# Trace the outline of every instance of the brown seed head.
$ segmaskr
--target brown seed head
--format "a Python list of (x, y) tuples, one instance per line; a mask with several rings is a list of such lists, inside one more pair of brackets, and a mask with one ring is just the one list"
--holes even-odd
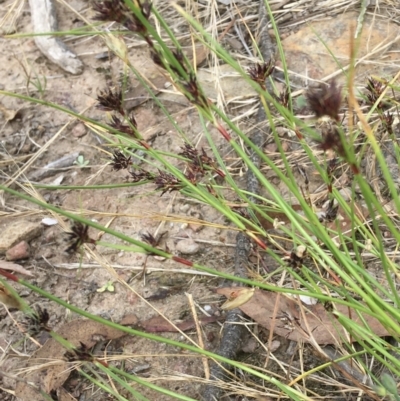
[(132, 137), (137, 138), (136, 127), (137, 129), (137, 123), (133, 114), (131, 114), (128, 118), (130, 125), (126, 124), (118, 117), (114, 115), (112, 115), (112, 121), (110, 122), (110, 126), (121, 132), (126, 134)]
[(89, 352), (89, 349), (84, 343), (80, 342), (80, 346), (72, 349), (72, 350), (66, 352), (64, 355), (69, 362), (78, 361), (93, 361), (94, 359), (93, 355)]
[(384, 113), (379, 116), (385, 129), (389, 134), (389, 135), (393, 135), (393, 128), (394, 118), (392, 113), (388, 112), (386, 114)]
[[(366, 88), (368, 92), (366, 94), (368, 102), (370, 105), (374, 105), (382, 94), (386, 88), (386, 84), (374, 78), (370, 77), (367, 84)], [(385, 102), (381, 101), (375, 106), (379, 109), (383, 108)]]
[(123, 107), (122, 100), (123, 102), (122, 95), (122, 91), (117, 89), (113, 92), (109, 87), (104, 90), (100, 91), (97, 97), (98, 102), (97, 108), (104, 111), (116, 111), (123, 115), (125, 114)]
[[(95, 17), (96, 20), (107, 21), (114, 21), (119, 23), (124, 26), (129, 30), (147, 37), (147, 29), (131, 10), (125, 3), (124, 0), (105, 0), (103, 1), (97, 1), (92, 4), (93, 9), (99, 13)], [(148, 20), (151, 13), (152, 4), (147, 0), (140, 2), (135, 2), (144, 18)]]
[(52, 329), (48, 326), (48, 322), (50, 318), (49, 314), (47, 309), (43, 309), (39, 306), (37, 306), (36, 309), (32, 315), (26, 318), (24, 325), (31, 336), (35, 336), (41, 332), (44, 331), (50, 332)]
[(157, 185), (156, 189), (158, 190), (161, 189), (162, 191), (161, 196), (167, 192), (177, 191), (183, 188), (184, 186), (182, 182), (177, 178), (171, 174), (158, 170), (158, 175), (154, 179), (155, 184)]
[(134, 183), (148, 180), (151, 181), (155, 178), (153, 174), (145, 170), (141, 169), (139, 169), (138, 172), (132, 171), (130, 171), (130, 175), (132, 176), (132, 182), (134, 182)]
[(89, 226), (77, 221), (74, 221), (71, 227), (71, 232), (66, 233), (67, 238), (67, 242), (69, 242), (69, 245), (65, 251), (68, 253), (76, 252), (83, 244), (88, 243), (95, 244), (96, 242), (95, 240), (90, 238), (88, 232)]
[(265, 89), (265, 82), (266, 80), (272, 73), (274, 71), (275, 65), (274, 61), (272, 59), (267, 62), (261, 63), (262, 64), (257, 64), (253, 66), (248, 69), (248, 73), (251, 79), (256, 82), (264, 89)]
[(131, 156), (127, 157), (121, 152), (121, 151), (118, 150), (114, 151), (112, 161), (111, 159), (111, 164), (114, 170), (118, 171), (123, 169), (127, 169), (132, 163)]
[(286, 88), (279, 94), (278, 101), (279, 103), (286, 108), (290, 107), (289, 106), (289, 92), (288, 88)]
[(328, 116), (337, 121), (339, 121), (339, 110), (341, 105), (342, 99), (341, 88), (337, 84), (335, 80), (332, 80), (329, 85), (322, 84), (315, 88), (309, 89), (306, 93), (306, 98), (308, 102), (310, 108), (315, 114), (317, 118), (324, 116)]
[(156, 247), (158, 245), (158, 241), (157, 240), (153, 235), (149, 233), (144, 233), (146, 234), (142, 234), (141, 237), (142, 241), (143, 241), (152, 246), (152, 247)]
[(340, 135), (338, 127), (336, 125), (329, 122), (324, 122), (321, 127), (322, 139), (319, 148), (325, 151), (329, 150), (333, 150), (340, 156), (345, 157), (345, 151)]
[(190, 102), (203, 108), (204, 108), (208, 109), (209, 107), (208, 100), (207, 99), (202, 92), (197, 80), (196, 75), (192, 74), (190, 74), (189, 79), (182, 84), (186, 91), (184, 94)]

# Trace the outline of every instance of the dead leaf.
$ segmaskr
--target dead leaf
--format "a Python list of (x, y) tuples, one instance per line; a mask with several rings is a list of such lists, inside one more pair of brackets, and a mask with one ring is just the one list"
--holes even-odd
[[(272, 222), (268, 220), (260, 214), (258, 212), (254, 212), (261, 226), (266, 230), (270, 230), (274, 229), (276, 225), (280, 223), (282, 224), (286, 224), (290, 222), (290, 220), (286, 214), (282, 212), (270, 210), (266, 211), (265, 210), (265, 214), (269, 216), (274, 221)], [(297, 212), (302, 210), (302, 209), (301, 205), (291, 205), (292, 209)]]
[(0, 260), (0, 269), (13, 271), (30, 277), (34, 277), (34, 275), (30, 272), (21, 266), (21, 265), (10, 262), (4, 261), (5, 260)]
[[(310, 342), (311, 335), (318, 344), (334, 344), (342, 342), (346, 335), (345, 331), (335, 318), (332, 313), (326, 311), (322, 304), (310, 305), (303, 305), (305, 319), (304, 319), (298, 302), (284, 294), (259, 290), (255, 290), (253, 297), (246, 303), (239, 307), (242, 311), (262, 326), (270, 330), (273, 329), (274, 333), (294, 341), (302, 341)], [(378, 320), (363, 313), (363, 317), (373, 333), (381, 337), (390, 335), (390, 333), (380, 324)], [(219, 288), (216, 292), (227, 297), (238, 288)], [(347, 307), (343, 305), (335, 304), (336, 310), (348, 317), (349, 311)], [(354, 310), (351, 314), (353, 322), (363, 326), (361, 320)]]
[[(334, 220), (326, 223), (326, 228), (330, 231), (333, 240), (339, 240), (339, 233), (345, 235), (349, 235), (352, 229), (357, 229), (354, 219), (351, 219), (351, 213), (349, 217), (342, 207), (338, 206), (337, 214)], [(279, 228), (279, 225), (285, 224), (286, 225), (290, 223), (290, 220), (286, 214), (281, 212), (269, 210), (265, 212), (270, 218), (275, 221), (271, 222), (256, 212), (255, 214), (262, 227), (266, 230), (270, 230)], [(368, 218), (369, 212), (366, 208), (357, 203), (349, 204), (347, 205), (354, 210), (354, 215), (357, 216), (362, 223)], [(292, 209), (301, 215), (304, 215), (301, 205), (291, 205)], [(338, 236), (334, 234), (338, 232)]]
[(17, 298), (5, 287), (1, 284), (0, 285), (0, 302), (4, 303), (7, 307), (12, 308), (21, 309), (21, 304), (18, 298)]
[[(336, 218), (335, 220), (327, 224), (327, 228), (335, 232), (341, 231), (340, 232), (345, 235), (350, 235), (352, 228), (356, 228), (355, 221), (346, 213), (343, 208), (339, 206)], [(358, 217), (361, 221), (361, 222), (365, 221), (369, 214), (369, 211), (365, 208), (358, 204), (354, 203), (353, 208), (354, 206), (354, 215)], [(350, 209), (352, 207), (349, 203)], [(337, 236), (333, 239), (338, 238)]]
[(0, 112), (3, 116), (3, 118), (6, 122), (11, 121), (15, 118), (20, 110), (14, 110), (6, 108), (3, 104), (0, 103)]
[[(177, 330), (170, 322), (159, 315), (157, 315), (145, 321), (140, 323), (140, 325), (144, 331), (149, 332), (176, 332)], [(181, 331), (185, 331), (190, 330), (196, 327), (193, 318), (183, 322), (175, 323), (175, 326), (179, 328)], [(206, 316), (199, 319), (200, 324), (204, 325), (210, 323), (223, 319), (223, 317), (219, 316)]]
[(221, 307), (222, 310), (229, 310), (234, 309), (244, 304), (250, 300), (254, 294), (255, 289), (254, 288), (242, 287), (237, 287), (235, 291), (232, 292), (229, 296), (227, 300)]
[[(61, 386), (57, 395), (59, 401), (77, 401), (77, 399), (70, 394), (62, 387)], [(34, 400), (29, 400), (32, 401)]]
[[(47, 394), (63, 385), (71, 372), (69, 369), (69, 364), (63, 359), (66, 349), (57, 341), (51, 338), (28, 360), (27, 366), (34, 369), (25, 378), (26, 381), (31, 382), (37, 387), (43, 389)], [(67, 323), (62, 326), (58, 333), (74, 345), (79, 346), (81, 342), (90, 348), (100, 340), (110, 340), (119, 338), (127, 334), (121, 331), (90, 320), (79, 319)], [(15, 390), (15, 394), (19, 399), (23, 400), (46, 401), (35, 389), (23, 382), (18, 382)], [(49, 362), (53, 363), (49, 366), (47, 365), (41, 368), (39, 366)]]

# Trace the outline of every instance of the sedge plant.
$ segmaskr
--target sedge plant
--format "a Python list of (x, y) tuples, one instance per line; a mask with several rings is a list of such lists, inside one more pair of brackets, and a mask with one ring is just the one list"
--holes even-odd
[[(307, 389), (299, 386), (298, 382), (344, 360), (357, 367), (374, 386), (369, 388), (354, 378), (352, 385), (369, 395), (390, 394), (391, 399), (398, 399), (392, 377), (400, 376), (400, 362), (396, 345), (400, 337), (400, 300), (397, 289), (398, 271), (396, 255), (400, 234), (398, 223), (392, 216), (400, 213), (399, 189), (377, 137), (388, 137), (398, 162), (399, 158), (395, 121), (398, 116), (398, 76), (387, 80), (370, 77), (361, 96), (354, 91), (355, 69), (350, 67), (345, 86), (333, 81), (307, 90), (304, 95), (310, 112), (315, 116), (313, 124), (299, 117), (290, 90), (290, 80), (279, 35), (269, 4), (265, 4), (276, 32), (278, 50), (285, 70), (286, 91), (280, 94), (268, 92), (265, 83), (274, 72), (274, 60), (260, 60), (245, 68), (194, 18), (178, 6), (174, 6), (190, 27), (194, 38), (230, 67), (253, 88), (259, 99), (279, 155), (277, 159), (255, 146), (244, 131), (225, 110), (216, 106), (205, 94), (194, 67), (183, 51), (178, 39), (157, 9), (149, 1), (106, 0), (93, 2), (97, 21), (119, 23), (118, 32), (104, 30), (96, 23), (84, 30), (85, 35), (98, 35), (120, 60), (124, 69), (135, 76), (146, 88), (155, 103), (174, 127), (182, 140), (181, 151), (174, 154), (159, 150), (146, 140), (138, 129), (134, 113), (126, 111), (123, 89), (107, 87), (97, 95), (97, 108), (104, 112), (104, 121), (98, 121), (51, 102), (2, 90), (1, 94), (48, 107), (81, 120), (106, 141), (110, 149), (109, 170), (129, 172), (129, 183), (80, 186), (19, 185), (18, 191), (4, 185), (0, 186), (7, 196), (19, 197), (42, 209), (72, 220), (65, 251), (75, 253), (89, 246), (101, 247), (164, 257), (184, 266), (251, 287), (288, 294), (307, 296), (327, 305), (332, 317), (348, 334), (339, 345), (343, 356), (336, 361), (321, 362), (321, 366), (304, 372), (296, 379), (286, 383), (261, 367), (227, 359), (194, 345), (122, 326), (87, 312), (4, 270), (1, 282), (15, 298), (20, 299), (8, 282), (14, 281), (80, 315), (133, 335), (168, 344), (241, 370), (258, 383), (263, 382), (277, 398), (281, 395), (294, 400), (310, 400)], [(208, 206), (225, 218), (232, 229), (243, 232), (252, 240), (257, 253), (268, 255), (279, 267), (275, 273), (244, 279), (190, 260), (159, 246), (154, 236), (145, 235), (139, 240), (82, 216), (52, 205), (37, 197), (32, 189), (63, 190), (98, 190), (106, 188), (141, 187), (150, 186), (162, 196), (174, 193)], [(197, 148), (169, 112), (168, 105), (159, 99), (138, 70), (130, 63), (123, 33), (139, 36), (148, 49), (151, 59), (169, 79), (175, 90), (184, 95), (196, 111), (209, 149)], [(91, 355), (89, 349), (73, 347), (65, 342), (70, 360), (77, 362), (78, 371), (100, 389), (122, 400), (128, 399), (115, 388), (126, 391), (132, 399), (148, 400), (135, 386), (143, 386), (178, 400), (194, 399), (133, 375)], [(325, 202), (324, 214), (316, 213), (317, 205), (307, 193), (308, 175), (301, 184), (295, 174), (298, 168), (284, 148), (278, 127), (283, 127), (294, 134), (293, 138), (323, 188), (317, 196)], [(262, 194), (253, 194), (239, 184), (218, 146), (222, 141), (261, 184)], [(376, 158), (390, 211), (382, 201), (382, 194), (369, 182), (362, 160), (367, 155)], [(56, 340), (65, 341), (46, 325), (46, 313), (21, 302), (20, 309), (28, 315), (39, 329), (50, 332)], [(285, 189), (285, 196), (250, 159), (249, 151), (257, 153), (264, 168), (273, 172)], [(352, 201), (345, 199), (338, 187), (338, 175), (344, 171), (350, 176)], [(388, 338), (380, 338), (364, 319), (368, 314), (387, 330)], [(108, 243), (91, 237), (89, 227), (114, 237), (117, 243)], [(379, 263), (381, 275), (377, 277), (368, 270), (366, 255)], [(285, 285), (278, 285), (270, 277), (283, 271), (286, 277)], [(348, 315), (340, 314), (335, 306), (341, 304), (349, 309)], [(136, 157), (137, 150), (146, 155), (139, 167)], [(114, 381), (114, 387), (104, 380), (105, 374)], [(387, 372), (382, 378), (374, 364)], [(350, 62), (355, 63), (357, 41)], [(272, 233), (271, 227), (279, 227), (279, 235)], [(354, 322), (353, 316), (358, 316), (362, 324)]]

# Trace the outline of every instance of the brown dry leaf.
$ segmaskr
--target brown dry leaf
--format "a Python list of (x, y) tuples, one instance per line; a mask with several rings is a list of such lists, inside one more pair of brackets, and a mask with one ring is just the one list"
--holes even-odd
[(230, 294), (227, 300), (221, 307), (222, 310), (229, 310), (234, 309), (244, 304), (250, 300), (254, 294), (255, 289), (254, 288), (242, 287), (238, 287), (237, 289)]
[(0, 112), (3, 116), (3, 118), (6, 122), (11, 121), (15, 118), (19, 111), (20, 110), (14, 110), (7, 108), (2, 104), (0, 102)]
[[(348, 235), (351, 233), (352, 227), (355, 227), (354, 221), (347, 214), (343, 209), (344, 208), (339, 207), (338, 210), (337, 215), (335, 220), (327, 224), (327, 228), (338, 233), (338, 229), (344, 235)], [(365, 221), (369, 214), (368, 210), (360, 205), (356, 203), (353, 205), (354, 209), (354, 213), (361, 221)], [(353, 206), (349, 204), (350, 209)]]
[[(77, 399), (70, 394), (62, 387), (61, 386), (57, 394), (58, 398), (58, 401), (77, 401)], [(33, 401), (35, 400), (31, 400), (29, 401)]]
[[(281, 293), (270, 292), (259, 290), (255, 290), (253, 297), (246, 303), (239, 307), (242, 311), (262, 326), (270, 330), (272, 329), (274, 333), (294, 341), (302, 341), (311, 342), (309, 332), (318, 344), (333, 344), (342, 342), (346, 337), (345, 331), (335, 318), (332, 313), (327, 312), (322, 304), (310, 305), (303, 305), (305, 320), (297, 301)], [(381, 337), (391, 335), (376, 319), (364, 314), (363, 317), (372, 331), (377, 335)], [(216, 292), (228, 297), (236, 288), (219, 288)], [(349, 315), (349, 309), (345, 306), (337, 304), (335, 307), (339, 312), (347, 316)], [(361, 326), (364, 326), (355, 311), (352, 311), (351, 317), (353, 321)]]
[[(345, 235), (349, 235), (354, 224), (349, 216), (345, 212), (343, 208), (339, 207), (336, 218), (332, 221), (326, 225), (327, 229), (338, 232), (339, 229), (341, 233)], [(365, 221), (369, 214), (368, 210), (360, 205), (356, 203), (352, 205), (348, 204), (350, 208), (354, 207), (354, 213), (361, 221)], [(270, 211), (265, 213), (267, 213), (271, 219), (274, 219), (285, 224), (289, 224), (290, 221), (286, 214), (281, 212)], [(274, 229), (274, 223), (269, 221), (262, 216), (257, 213), (255, 213), (261, 225), (264, 229), (269, 230)], [(293, 210), (297, 212), (301, 213), (302, 209), (301, 205), (292, 205)]]
[[(285, 224), (289, 223), (290, 221), (286, 214), (282, 212), (274, 211), (265, 211), (266, 214), (272, 219)], [(265, 218), (260, 214), (256, 212), (255, 214), (261, 225), (265, 230), (270, 230), (275, 228), (273, 222), (271, 222)], [(293, 210), (298, 212), (302, 210), (302, 209), (301, 205), (292, 205)]]
[(30, 277), (34, 277), (34, 275), (30, 272), (21, 266), (21, 265), (10, 262), (4, 261), (5, 260), (0, 260), (0, 269), (8, 270), (16, 272)]
[[(176, 332), (177, 330), (170, 322), (159, 315), (157, 315), (141, 323), (140, 325), (144, 331), (149, 332)], [(195, 328), (195, 323), (193, 319), (189, 319), (189, 320), (177, 323), (174, 324), (182, 331), (186, 331)], [(203, 325), (217, 321), (223, 318), (219, 316), (207, 316), (199, 319), (200, 324), (204, 324)]]
[(4, 303), (7, 307), (12, 308), (21, 309), (21, 305), (18, 299), (12, 294), (7, 290), (8, 289), (1, 284), (0, 285), (0, 302)]
[[(47, 394), (63, 385), (70, 373), (69, 368), (69, 364), (63, 359), (66, 349), (57, 341), (51, 338), (28, 360), (27, 364), (32, 370), (24, 379), (29, 382), (33, 383), (36, 387), (43, 389)], [(67, 323), (62, 326), (58, 333), (74, 345), (79, 346), (81, 342), (90, 348), (99, 340), (110, 340), (119, 338), (127, 334), (121, 331), (90, 320), (79, 319)], [(23, 382), (18, 382), (16, 386), (15, 394), (20, 400), (46, 401), (34, 388)], [(51, 365), (40, 367), (38, 366), (51, 362)]]

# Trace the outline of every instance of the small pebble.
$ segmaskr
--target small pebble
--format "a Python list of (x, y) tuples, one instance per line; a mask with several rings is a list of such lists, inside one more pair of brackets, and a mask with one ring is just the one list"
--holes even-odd
[(189, 210), (190, 206), (189, 204), (184, 204), (180, 206), (179, 209), (181, 212), (185, 213)]
[(4, 226), (1, 227), (0, 244), (0, 254), (4, 254), (10, 248), (22, 241), (28, 242), (37, 237), (42, 233), (43, 229), (40, 223), (35, 222), (31, 222), (24, 220), (20, 220), (22, 221), (15, 222), (4, 227)]
[(29, 255), (30, 251), (28, 243), (26, 241), (22, 241), (18, 243), (18, 244), (7, 250), (6, 255), (6, 259), (10, 261), (14, 261), (29, 258)]
[(198, 244), (194, 241), (191, 239), (184, 239), (186, 240), (182, 240), (177, 243), (176, 248), (177, 251), (182, 253), (183, 254), (192, 255), (198, 252), (200, 248), (199, 244)]
[(79, 138), (85, 136), (87, 132), (87, 130), (84, 124), (82, 123), (78, 123), (72, 130), (72, 134), (75, 138)]
[(272, 352), (276, 351), (280, 346), (281, 345), (280, 341), (276, 340), (275, 340), (271, 342), (271, 345), (269, 351)]
[(43, 218), (41, 222), (42, 224), (46, 226), (50, 226), (57, 225), (58, 223), (58, 221), (56, 219), (52, 218)]
[(192, 223), (189, 223), (188, 227), (192, 230), (192, 231), (197, 232), (201, 231), (204, 227), (204, 225)]
[(258, 342), (252, 337), (251, 336), (242, 346), (241, 352), (242, 351), (246, 353), (253, 353), (256, 349), (258, 346)]

